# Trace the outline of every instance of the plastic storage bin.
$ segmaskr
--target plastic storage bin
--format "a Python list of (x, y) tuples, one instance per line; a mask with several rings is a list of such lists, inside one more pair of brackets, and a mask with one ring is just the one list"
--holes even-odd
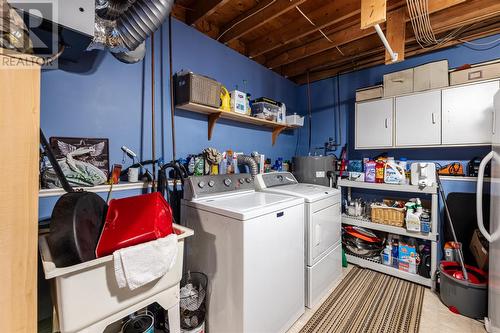
[(253, 116), (258, 118), (276, 122), (278, 118), (278, 114), (280, 111), (280, 107), (266, 102), (254, 102), (251, 107), (252, 109), (252, 114)]
[(106, 326), (152, 303), (157, 302), (169, 313), (169, 320), (178, 322), (179, 318), (170, 317), (170, 311), (179, 313), (179, 286), (182, 275), (184, 239), (194, 234), (193, 230), (174, 224), (174, 230), (178, 235), (178, 252), (175, 265), (166, 275), (144, 286), (132, 291), (127, 288), (119, 288), (115, 278), (113, 256), (111, 255), (65, 268), (57, 268), (52, 260), (50, 250), (47, 244), (47, 234), (39, 236), (39, 246), (45, 278), (52, 282), (53, 303), (56, 308), (60, 332), (103, 332)]
[(296, 114), (292, 114), (294, 115), (286, 116), (286, 123), (287, 125), (296, 126), (303, 126), (304, 122), (304, 117), (302, 117)]

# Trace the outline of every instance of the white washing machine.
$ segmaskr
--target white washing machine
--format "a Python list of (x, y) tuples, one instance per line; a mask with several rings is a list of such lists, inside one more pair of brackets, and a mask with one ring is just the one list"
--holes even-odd
[(312, 308), (329, 290), (332, 285), (341, 277), (342, 271), (341, 223), (340, 190), (319, 185), (299, 183), (290, 172), (274, 172), (270, 173), (257, 175), (255, 181), (257, 190), (269, 193), (280, 194), (303, 198), (305, 205), (305, 262), (306, 278), (305, 303), (307, 307)]
[(231, 333), (242, 332), (263, 333), (286, 332), (304, 312), (304, 263), (303, 259), (304, 245), (304, 230), (303, 226), (304, 202), (299, 198), (255, 191), (254, 182), (249, 174), (192, 177), (186, 182), (184, 199), (182, 203), (182, 224), (194, 230), (194, 235), (186, 244), (186, 270), (204, 272), (209, 277), (208, 308), (207, 326), (210, 333)]

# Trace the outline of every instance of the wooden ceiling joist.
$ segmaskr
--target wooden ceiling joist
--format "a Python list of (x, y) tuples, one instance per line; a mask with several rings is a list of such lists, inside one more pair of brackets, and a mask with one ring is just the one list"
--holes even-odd
[[(496, 0), (470, 0), (458, 8), (451, 8), (446, 11), (440, 11), (431, 15), (431, 22), (433, 30), (437, 34), (452, 30), (464, 25), (480, 22), (500, 15), (500, 2)], [(286, 65), (279, 68), (278, 73), (287, 77), (294, 77), (303, 73), (314, 70), (319, 67), (332, 63), (332, 59), (336, 59), (340, 56), (338, 50), (334, 49), (330, 49), (317, 54)], [(346, 44), (340, 48), (348, 59), (351, 55), (350, 51), (353, 47), (360, 52), (374, 48), (373, 45), (382, 46), (380, 41), (376, 42), (373, 38), (374, 34), (357, 41)], [(406, 44), (415, 39), (412, 33), (411, 24), (407, 23), (407, 32)], [(467, 11), (463, 12), (464, 8)]]
[(221, 28), (222, 35), (220, 36), (219, 41), (223, 43), (227, 43), (253, 31), (257, 29), (276, 18), (306, 1), (307, 0), (265, 0), (260, 3), (250, 11), (239, 16)]
[[(479, 36), (483, 37), (496, 31), (496, 25), (500, 25), (500, 0), (437, 0), (427, 1), (433, 33), (439, 38), (452, 36), (452, 42), (445, 39), (436, 46), (423, 48), (416, 42), (407, 7), (407, 0), (240, 0), (236, 1), (222, 0), (177, 0), (173, 12), (174, 16), (193, 26), (200, 31), (295, 82), (303, 83), (305, 75), (309, 72), (312, 81), (334, 75), (340, 71), (345, 71), (377, 64), (382, 64), (387, 60), (382, 43), (372, 26), (378, 23), (393, 50), (398, 53), (399, 58), (432, 51), (445, 45), (453, 45), (460, 42), (462, 37)], [(368, 5), (369, 10), (362, 13), (361, 2)], [(382, 10), (384, 3), (387, 22), (382, 23), (384, 10)], [(362, 21), (364, 25), (368, 29), (361, 29)], [(369, 20), (361, 19), (361, 15)], [(489, 22), (489, 29), (485, 22)]]
[[(331, 77), (341, 73), (346, 73), (351, 71), (358, 70), (382, 64), (384, 63), (385, 59), (383, 52), (384, 48), (380, 46), (378, 55), (373, 55), (374, 51), (370, 51), (371, 56), (361, 55), (352, 61), (333, 64), (327, 69), (310, 72), (308, 78), (307, 74), (303, 74), (294, 78), (294, 81), (299, 84), (303, 84), (316, 81)], [(500, 21), (497, 21), (489, 25), (475, 29), (461, 36), (460, 40), (451, 40), (432, 49), (437, 50), (459, 44), (464, 41), (468, 41), (500, 33)], [(427, 50), (421, 48), (418, 44), (414, 44), (406, 53), (407, 57), (415, 56), (427, 52)]]
[[(387, 39), (392, 49), (397, 55), (397, 62), (403, 61), (405, 58), (405, 43), (406, 23), (405, 18), (406, 12), (405, 8), (401, 8), (394, 11), (392, 11), (387, 15), (386, 34)], [(391, 55), (386, 49), (385, 56), (385, 63), (389, 64), (394, 62)]]
[(186, 22), (189, 25), (194, 25), (198, 23), (203, 18), (210, 15), (216, 11), (218, 7), (222, 6), (231, 0), (203, 0), (201, 1), (196, 1), (196, 5), (187, 13)]
[(249, 56), (252, 58), (270, 51), (305, 36), (318, 31), (326, 27), (340, 22), (348, 18), (359, 14), (359, 2), (349, 0), (328, 1), (328, 4), (315, 10), (307, 15), (312, 22), (314, 22), (314, 26), (304, 18), (292, 25), (286, 26), (279, 29), (268, 35), (263, 40), (257, 40), (247, 44), (249, 49)]
[(361, 0), (361, 21), (360, 28), (365, 29), (370, 28), (378, 24), (380, 24), (386, 21), (387, 8), (386, 0)]
[[(326, 50), (331, 49), (344, 44), (377, 33), (372, 29), (363, 30), (359, 29), (360, 21), (359, 17), (355, 17), (340, 23), (339, 29), (335, 29), (332, 33), (327, 34), (328, 37), (333, 43), (325, 38), (321, 38), (305, 44), (299, 47), (287, 50), (277, 56), (267, 61), (265, 65), (269, 68), (275, 68), (279, 66), (288, 64), (293, 62), (319, 53)], [(429, 3), (429, 10), (430, 14), (438, 12), (463, 2), (466, 0), (437, 0), (437, 1)], [(389, 6), (392, 8), (397, 7), (397, 4), (393, 4)], [(409, 21), (409, 17), (405, 16), (406, 21)], [(388, 13), (391, 14), (392, 10)]]

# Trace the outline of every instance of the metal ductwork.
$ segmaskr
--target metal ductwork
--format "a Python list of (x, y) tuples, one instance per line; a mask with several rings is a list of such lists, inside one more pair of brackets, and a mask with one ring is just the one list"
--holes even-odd
[(238, 165), (246, 165), (249, 167), (250, 173), (252, 176), (253, 177), (258, 174), (258, 165), (254, 158), (250, 156), (239, 154), (241, 155), (237, 155), (237, 161)]
[(171, 11), (174, 1), (175, 0), (96, 0), (96, 15), (94, 39), (87, 50), (98, 49), (109, 49), (118, 60), (127, 63), (134, 63), (143, 59), (146, 53), (145, 44), (145, 40), (154, 32), (158, 29), (167, 18)]

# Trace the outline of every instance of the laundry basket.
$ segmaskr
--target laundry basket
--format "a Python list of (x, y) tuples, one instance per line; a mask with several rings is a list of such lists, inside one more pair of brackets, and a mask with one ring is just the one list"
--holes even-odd
[(189, 272), (184, 275), (181, 281), (180, 298), (181, 324), (181, 330), (185, 333), (201, 333), (205, 331), (206, 305), (206, 301), (208, 282), (208, 278), (204, 273), (196, 272)]

